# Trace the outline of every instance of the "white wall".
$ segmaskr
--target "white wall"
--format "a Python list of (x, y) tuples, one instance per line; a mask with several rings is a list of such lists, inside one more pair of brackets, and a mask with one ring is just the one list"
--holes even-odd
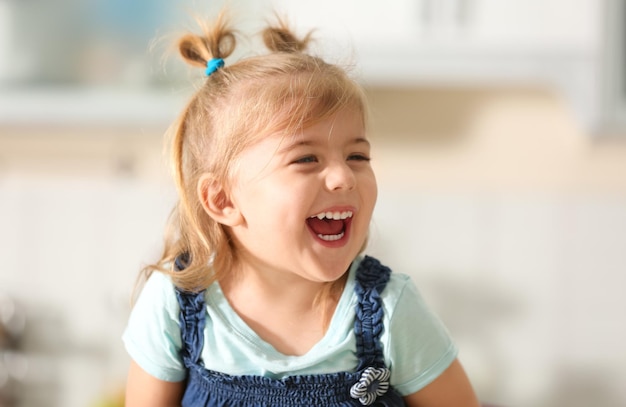
[[(371, 251), (397, 270), (411, 274), (432, 306), (438, 311), (459, 344), (462, 359), (483, 400), (510, 406), (618, 406), (626, 400), (621, 386), (626, 376), (624, 311), (626, 210), (626, 145), (596, 143), (581, 133), (561, 99), (545, 91), (430, 88), (413, 90), (371, 90), (372, 107), (379, 124), (373, 126), (374, 162), (381, 191), (372, 226)], [(28, 313), (24, 350), (29, 366), (22, 378), (28, 387), (25, 406), (83, 407), (104, 394), (123, 387), (127, 358), (119, 340), (128, 310), (128, 300), (139, 267), (156, 256), (164, 223), (175, 197), (162, 158), (160, 128), (4, 128), (0, 132), (0, 251), (0, 290), (14, 296)]]

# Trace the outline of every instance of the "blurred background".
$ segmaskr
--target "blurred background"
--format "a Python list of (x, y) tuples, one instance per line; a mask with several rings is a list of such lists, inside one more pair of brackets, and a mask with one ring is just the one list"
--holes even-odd
[[(482, 400), (504, 406), (561, 407), (626, 407), (626, 125), (625, 6), (622, 0), (427, 0), (290, 2), (286, 0), (230, 0), (230, 6), (243, 32), (255, 33), (276, 8), (303, 31), (316, 27), (314, 52), (348, 67), (369, 93), (371, 104), (371, 134), (380, 195), (372, 226), (370, 251), (398, 271), (411, 274), (428, 301), (448, 326), (460, 348), (460, 356)], [(120, 342), (138, 269), (158, 255), (165, 220), (176, 198), (162, 151), (163, 134), (201, 79), (202, 72), (190, 71), (167, 53), (173, 34), (194, 27), (193, 13), (213, 15), (224, 3), (207, 1), (119, 0), (0, 1), (0, 407), (74, 407), (118, 405), (129, 360)], [(249, 40), (232, 59), (264, 51)]]

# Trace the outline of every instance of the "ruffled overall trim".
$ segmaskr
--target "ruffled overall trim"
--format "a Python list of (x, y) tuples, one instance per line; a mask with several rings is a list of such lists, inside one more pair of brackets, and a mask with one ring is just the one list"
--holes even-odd
[(206, 321), (204, 292), (196, 293), (176, 292), (181, 307), (180, 324), (184, 346), (182, 352), (184, 362), (189, 371), (186, 390), (182, 403), (183, 407), (211, 406), (216, 407), (296, 406), (342, 407), (368, 405), (385, 407), (404, 406), (403, 398), (389, 385), (389, 371), (385, 365), (380, 338), (384, 328), (383, 323), (384, 310), (380, 296), (390, 278), (391, 270), (379, 263), (376, 259), (366, 256), (357, 268), (355, 289), (358, 299), (355, 322), (356, 349), (359, 362), (354, 372), (342, 372), (312, 375), (296, 375), (278, 379), (249, 375), (234, 376), (206, 369), (201, 359), (204, 338), (203, 334)]

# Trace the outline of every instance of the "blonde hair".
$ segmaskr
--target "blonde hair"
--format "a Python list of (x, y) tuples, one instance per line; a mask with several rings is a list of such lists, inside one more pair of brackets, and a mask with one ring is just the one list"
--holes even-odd
[[(283, 20), (278, 19), (278, 23), (263, 30), (263, 40), (271, 54), (246, 58), (220, 68), (209, 76), (184, 109), (171, 129), (171, 156), (176, 183), (180, 199), (169, 220), (163, 252), (159, 261), (143, 269), (148, 276), (155, 269), (169, 274), (177, 288), (187, 291), (200, 291), (226, 276), (232, 268), (237, 257), (236, 249), (225, 227), (214, 220), (205, 212), (197, 192), (197, 185), (202, 174), (209, 172), (225, 185), (229, 184), (232, 163), (243, 149), (270, 133), (282, 132), (292, 134), (332, 115), (343, 108), (350, 108), (361, 114), (365, 125), (366, 105), (363, 91), (342, 69), (319, 58), (304, 53), (310, 39), (310, 33), (300, 40), (291, 32)], [(178, 42), (179, 53), (187, 63), (203, 69), (212, 58), (228, 58), (236, 48), (236, 34), (222, 13), (213, 25), (203, 25), (203, 35), (185, 34)], [(185, 256), (185, 268), (178, 271), (173, 263), (181, 256)], [(334, 290), (328, 289), (327, 297)]]

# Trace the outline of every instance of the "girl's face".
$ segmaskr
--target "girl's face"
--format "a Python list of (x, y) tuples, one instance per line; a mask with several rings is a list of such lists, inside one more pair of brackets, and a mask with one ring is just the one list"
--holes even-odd
[(235, 175), (230, 197), (241, 216), (241, 222), (230, 229), (236, 240), (243, 269), (250, 267), (258, 272), (281, 272), (287, 278), (301, 278), (316, 282), (334, 281), (343, 275), (365, 242), (377, 195), (377, 185), (370, 163), (370, 145), (366, 138), (361, 115), (346, 109), (305, 129), (298, 135), (272, 134), (244, 150), (235, 163)]

